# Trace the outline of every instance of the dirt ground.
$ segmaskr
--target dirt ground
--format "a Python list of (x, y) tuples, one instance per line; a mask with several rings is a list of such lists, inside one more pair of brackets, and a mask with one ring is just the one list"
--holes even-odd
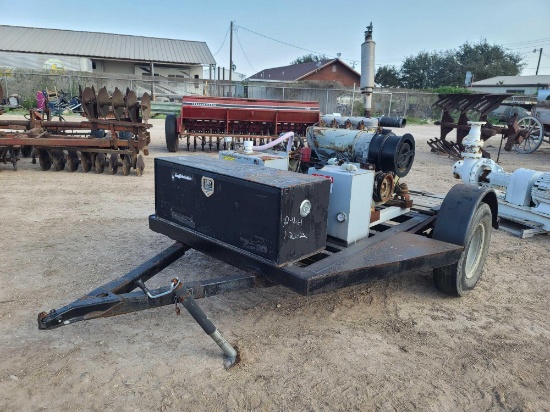
[[(238, 343), (243, 361), (229, 372), (223, 369), (220, 351), (184, 310), (178, 317), (171, 306), (116, 317), (82, 322), (49, 331), (38, 331), (36, 317), (39, 312), (62, 306), (130, 270), (173, 242), (149, 230), (147, 216), (154, 212), (153, 157), (169, 155), (165, 149), (163, 120), (153, 120), (152, 139), (144, 177), (74, 172), (43, 172), (28, 159), (21, 160), (17, 173), (8, 165), (0, 165), (0, 411), (107, 411), (182, 410), (213, 411), (270, 410), (347, 411), (550, 411), (550, 238), (544, 234), (523, 241), (503, 231), (495, 231), (483, 275), (476, 289), (464, 298), (450, 298), (434, 289), (431, 271), (410, 274), (305, 298), (279, 286), (231, 293), (202, 300), (200, 304), (229, 341)], [(439, 134), (436, 126), (412, 126), (405, 129), (417, 138), (417, 155), (413, 170), (405, 180), (411, 188), (444, 193), (458, 182), (451, 177), (452, 159), (430, 153), (426, 140)], [(155, 286), (166, 285), (173, 275), (189, 279), (239, 273), (236, 269), (197, 252), (190, 252), (149, 284)], [(550, 172), (550, 145), (545, 143), (535, 154), (503, 153), (501, 164), (508, 172), (522, 166)], [(488, 150), (496, 156), (498, 138), (492, 138)]]

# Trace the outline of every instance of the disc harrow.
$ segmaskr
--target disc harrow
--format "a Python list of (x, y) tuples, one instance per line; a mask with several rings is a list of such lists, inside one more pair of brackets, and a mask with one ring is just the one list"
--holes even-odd
[(136, 93), (128, 89), (124, 95), (117, 87), (111, 95), (104, 86), (96, 93), (94, 86), (81, 89), (80, 95), (84, 112), (87, 119), (81, 122), (63, 121), (53, 121), (49, 111), (41, 112), (31, 109), (27, 120), (0, 120), (0, 139), (0, 161), (12, 163), (15, 171), (20, 156), (27, 157), (32, 156), (32, 163), (36, 163), (36, 158), (41, 169), (57, 171), (66, 170), (73, 172), (81, 168), (84, 173), (93, 170), (100, 175), (106, 170), (115, 175), (120, 167), (124, 176), (129, 175), (133, 168), (138, 176), (142, 176), (145, 166), (143, 155), (148, 155), (148, 148), (150, 137), (148, 120), (151, 112), (151, 100), (146, 92), (138, 102)]

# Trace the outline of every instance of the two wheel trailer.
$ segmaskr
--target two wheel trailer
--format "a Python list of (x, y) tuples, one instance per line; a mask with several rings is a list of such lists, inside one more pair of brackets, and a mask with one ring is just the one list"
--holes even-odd
[[(225, 366), (229, 367), (238, 361), (238, 353), (223, 337), (197, 303), (197, 299), (228, 292), (278, 284), (289, 288), (302, 295), (310, 295), (413, 271), (432, 270), (436, 287), (452, 296), (461, 296), (474, 288), (480, 277), (490, 244), (492, 228), (498, 228), (497, 198), (491, 189), (458, 184), (449, 191), (440, 206), (416, 208), (409, 203), (398, 206), (378, 204), (368, 223), (368, 236), (356, 241), (345, 242), (327, 234), (327, 222), (333, 220), (330, 196), (334, 182), (326, 178), (198, 156), (155, 158), (155, 213), (149, 217), (149, 228), (174, 240), (174, 244), (121, 277), (99, 287), (65, 306), (38, 314), (39, 329), (50, 329), (80, 321), (123, 314), (176, 303), (184, 307), (225, 353)], [(182, 277), (173, 279), (169, 285), (152, 290), (145, 283), (191, 250), (195, 249), (248, 273), (188, 283)], [(349, 167), (337, 171), (355, 176), (368, 175), (371, 171)], [(315, 170), (317, 175), (330, 172), (330, 165)], [(363, 207), (369, 207), (367, 199), (363, 199)]]

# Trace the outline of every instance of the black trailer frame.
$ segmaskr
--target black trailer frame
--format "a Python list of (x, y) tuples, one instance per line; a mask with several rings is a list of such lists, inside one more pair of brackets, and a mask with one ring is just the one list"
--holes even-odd
[[(309, 295), (408, 272), (444, 267), (458, 262), (464, 250), (469, 222), (480, 203), (487, 203), (491, 207), (494, 228), (498, 228), (496, 195), (493, 190), (458, 184), (448, 193), (442, 206), (437, 206), (431, 209), (422, 207), (371, 228), (371, 236), (346, 247), (329, 238), (323, 251), (290, 264), (278, 266), (269, 260), (153, 215), (149, 217), (150, 228), (175, 240), (174, 244), (123, 276), (96, 289), (67, 305), (38, 315), (38, 329), (50, 329), (80, 321), (103, 317), (108, 317), (173, 304), (184, 306), (208, 335), (214, 339), (226, 355), (226, 368), (232, 365), (238, 360), (238, 354), (225, 340), (194, 300), (232, 291), (276, 284), (285, 286), (303, 295)], [(190, 249), (195, 249), (245, 271), (251, 274), (227, 276), (185, 284), (179, 278), (172, 279), (171, 285), (152, 290), (147, 289), (145, 282), (182, 257)], [(431, 235), (439, 215), (445, 222), (437, 227), (445, 241), (432, 239)]]

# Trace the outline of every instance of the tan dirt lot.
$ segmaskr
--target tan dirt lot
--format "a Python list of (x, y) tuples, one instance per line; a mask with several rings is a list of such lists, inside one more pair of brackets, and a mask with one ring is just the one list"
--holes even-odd
[[(153, 120), (151, 151), (143, 177), (75, 172), (43, 172), (28, 159), (21, 160), (17, 173), (8, 165), (0, 165), (0, 411), (72, 411), (217, 410), (406, 411), (550, 411), (550, 239), (546, 234), (523, 240), (496, 230), (480, 284), (468, 296), (459, 299), (447, 297), (433, 287), (431, 272), (414, 273), (311, 297), (302, 297), (280, 286), (231, 293), (198, 301), (221, 331), (242, 350), (242, 362), (230, 371), (223, 370), (221, 353), (185, 311), (177, 317), (172, 306), (111, 318), (92, 320), (48, 331), (37, 330), (36, 316), (40, 311), (58, 308), (131, 269), (172, 243), (169, 239), (148, 230), (148, 215), (154, 212), (153, 157), (166, 155), (163, 120)], [(410, 126), (405, 129), (417, 139), (417, 159), (406, 181), (413, 188), (445, 194), (457, 181), (450, 175), (452, 160), (430, 153), (426, 140), (439, 134), (436, 126)], [(158, 287), (177, 275), (190, 279), (238, 273), (235, 269), (197, 252), (190, 252), (150, 284)], [(501, 164), (508, 172), (522, 166), (550, 172), (550, 145), (546, 143), (530, 156), (504, 152)], [(495, 159), (499, 138), (489, 139), (489, 149)]]

